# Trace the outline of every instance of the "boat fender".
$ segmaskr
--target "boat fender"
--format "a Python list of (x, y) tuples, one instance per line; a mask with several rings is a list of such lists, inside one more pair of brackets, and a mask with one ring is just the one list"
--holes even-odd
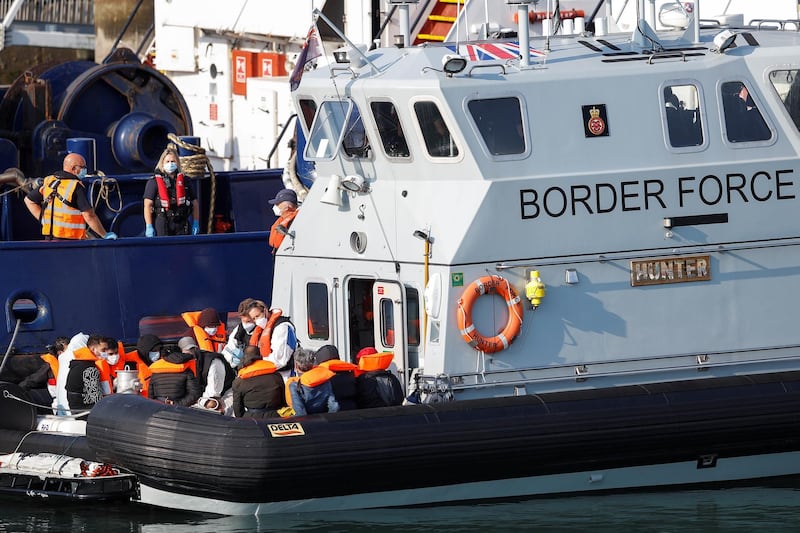
[[(485, 353), (495, 353), (508, 348), (520, 332), (523, 319), (524, 308), (521, 299), (515, 290), (505, 278), (497, 275), (486, 275), (471, 283), (465, 290), (458, 302), (457, 317), (459, 329), (465, 341), (476, 350)], [(504, 299), (509, 311), (508, 320), (501, 332), (491, 337), (484, 336), (474, 326), (471, 316), (473, 305), (481, 295), (495, 293)]]

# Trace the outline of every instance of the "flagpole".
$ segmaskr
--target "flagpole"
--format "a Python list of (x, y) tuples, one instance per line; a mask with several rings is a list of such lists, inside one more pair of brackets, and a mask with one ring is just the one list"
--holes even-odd
[(337, 28), (333, 22), (329, 19), (318, 9), (314, 9), (313, 13), (312, 13), (315, 18), (315, 26), (317, 18), (321, 18), (328, 26), (332, 30), (349, 46), (351, 50), (357, 54), (370, 66), (374, 73), (379, 73), (380, 71), (356, 45), (352, 42)]

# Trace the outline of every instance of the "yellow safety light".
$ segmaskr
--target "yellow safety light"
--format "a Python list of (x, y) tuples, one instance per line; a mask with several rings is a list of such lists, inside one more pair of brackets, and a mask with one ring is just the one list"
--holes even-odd
[(540, 275), (539, 271), (534, 270), (529, 273), (530, 280), (526, 285), (526, 298), (530, 301), (533, 308), (537, 308), (541, 303), (541, 300), (545, 297), (546, 291), (545, 285), (540, 278)]

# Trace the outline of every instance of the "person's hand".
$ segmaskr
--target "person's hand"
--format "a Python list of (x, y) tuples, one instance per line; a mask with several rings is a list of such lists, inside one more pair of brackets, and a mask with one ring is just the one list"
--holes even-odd
[(145, 232), (145, 236), (148, 237), (154, 237), (155, 233), (154, 228), (152, 224), (147, 224), (146, 227)]
[(118, 237), (116, 233), (110, 231), (105, 234), (104, 239), (109, 240), (116, 240)]
[(192, 227), (191, 234), (196, 236), (199, 232), (200, 228), (199, 221), (196, 220), (192, 222)]

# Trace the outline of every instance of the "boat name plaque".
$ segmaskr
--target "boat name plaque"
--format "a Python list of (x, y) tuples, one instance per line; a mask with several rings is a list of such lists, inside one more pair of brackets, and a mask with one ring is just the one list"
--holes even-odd
[(653, 258), (630, 261), (630, 271), (631, 287), (640, 286), (679, 283), (697, 281), (711, 281), (710, 255), (694, 255), (663, 258)]
[(268, 428), (272, 437), (285, 437), (306, 435), (300, 423), (282, 423), (280, 424), (268, 424)]

